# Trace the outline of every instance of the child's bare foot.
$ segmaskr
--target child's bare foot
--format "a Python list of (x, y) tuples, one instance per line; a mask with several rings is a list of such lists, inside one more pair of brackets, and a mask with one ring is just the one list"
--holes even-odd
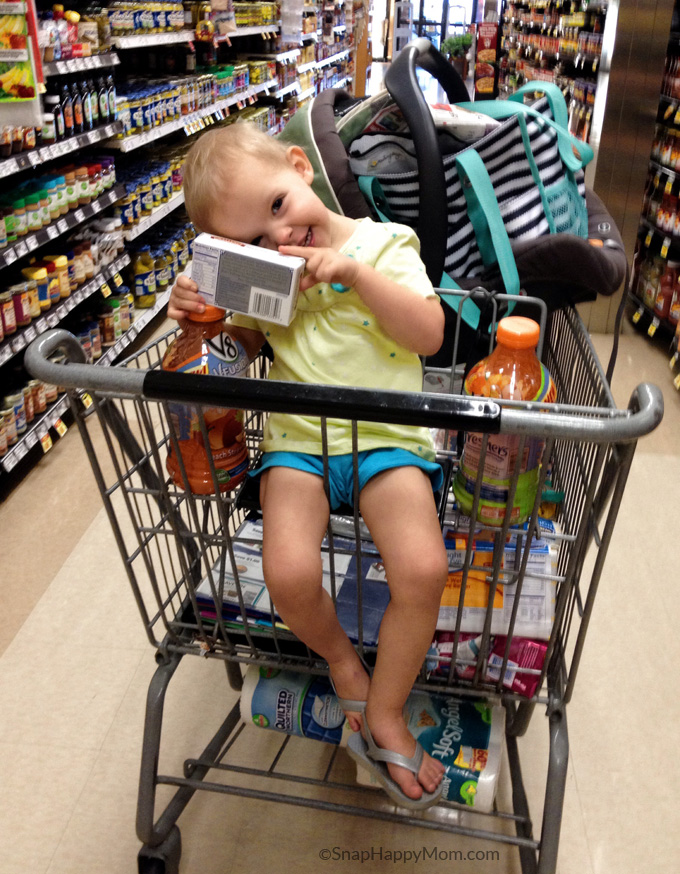
[[(406, 725), (402, 714), (376, 713), (367, 710), (366, 717), (375, 744), (382, 749), (398, 753), (410, 758), (415, 754), (416, 742)], [(435, 791), (441, 782), (445, 770), (443, 764), (425, 753), (417, 776), (406, 768), (391, 764), (386, 764), (390, 775), (406, 796), (415, 800), (420, 799), (424, 791), (431, 793)]]
[[(370, 686), (370, 678), (356, 653), (354, 658), (331, 664), (329, 662), (329, 668), (336, 693), (339, 698), (351, 700), (358, 702), (366, 702)], [(360, 731), (362, 726), (363, 712), (363, 707), (361, 711), (345, 709), (345, 714), (350, 726), (354, 732)]]

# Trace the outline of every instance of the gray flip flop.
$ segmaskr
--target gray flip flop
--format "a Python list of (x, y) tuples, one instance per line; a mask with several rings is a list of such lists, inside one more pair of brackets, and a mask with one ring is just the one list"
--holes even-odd
[(365, 739), (358, 732), (349, 737), (347, 749), (351, 757), (362, 767), (374, 775), (390, 798), (398, 805), (413, 810), (423, 810), (437, 803), (441, 798), (444, 786), (442, 781), (434, 792), (429, 793), (424, 790), (420, 799), (412, 799), (405, 794), (388, 772), (387, 763), (406, 768), (417, 776), (424, 756), (424, 750), (417, 740), (415, 754), (410, 758), (398, 753), (380, 748), (375, 744), (365, 719), (364, 721)]
[(333, 680), (329, 673), (329, 678), (331, 686), (340, 706), (343, 711), (348, 711), (357, 712), (361, 714), (365, 712), (367, 702), (364, 700), (359, 700), (343, 698), (338, 695), (338, 694)]

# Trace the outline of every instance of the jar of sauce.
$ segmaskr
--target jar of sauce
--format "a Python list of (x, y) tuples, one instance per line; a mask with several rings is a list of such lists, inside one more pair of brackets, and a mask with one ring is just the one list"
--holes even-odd
[(12, 295), (10, 291), (0, 292), (0, 316), (2, 320), (3, 331), (5, 336), (10, 336), (16, 333), (17, 327), (14, 305)]
[(31, 318), (29, 298), (25, 283), (20, 283), (9, 288), (12, 296), (17, 327), (24, 327), (30, 324)]

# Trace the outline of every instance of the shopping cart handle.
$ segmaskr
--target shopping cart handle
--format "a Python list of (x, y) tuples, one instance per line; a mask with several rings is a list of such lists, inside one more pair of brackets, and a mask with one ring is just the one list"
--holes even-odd
[(454, 395), (409, 392), (288, 382), (201, 375), (151, 370), (146, 372), (142, 393), (147, 399), (170, 400), (209, 406), (221, 405), (268, 413), (281, 413), (383, 423), (499, 433), (501, 409), (497, 402), (482, 398), (465, 398)]
[[(24, 358), (24, 365), (32, 376), (49, 384), (67, 387), (140, 395), (143, 387), (145, 371), (129, 368), (114, 368), (100, 367), (87, 364), (85, 354), (80, 344), (73, 334), (63, 329), (53, 329), (42, 334), (28, 346)], [(66, 355), (68, 362), (66, 366), (52, 362), (48, 357), (58, 350)]]

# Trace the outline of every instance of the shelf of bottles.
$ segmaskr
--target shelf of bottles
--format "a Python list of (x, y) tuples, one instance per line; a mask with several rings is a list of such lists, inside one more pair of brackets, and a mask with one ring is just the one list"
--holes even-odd
[(508, 96), (527, 81), (542, 81), (554, 83), (560, 87), (569, 103), (569, 128), (574, 135), (585, 141), (589, 139), (602, 53), (602, 39), (607, 11), (606, 2), (580, 3), (572, 0), (562, 3), (543, 0), (529, 0), (529, 2), (505, 2), (502, 16), (499, 85), (500, 98)]

